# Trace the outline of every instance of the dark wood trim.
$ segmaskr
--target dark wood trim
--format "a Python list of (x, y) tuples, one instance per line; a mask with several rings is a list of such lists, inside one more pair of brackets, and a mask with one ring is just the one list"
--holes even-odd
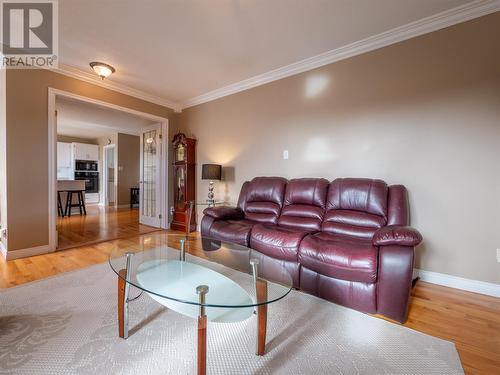
[(206, 340), (207, 316), (203, 315), (198, 317), (198, 341), (197, 364), (197, 375), (206, 375), (206, 349), (207, 345)]
[[(257, 307), (258, 331), (257, 351), (257, 355), (262, 356), (265, 354), (266, 337), (267, 327), (267, 311), (268, 307), (267, 303)], [(256, 285), (256, 296), (258, 302), (267, 300), (268, 289), (267, 286), (267, 281), (258, 278)]]
[(125, 278), (127, 273), (126, 269), (119, 270), (118, 283), (118, 325), (119, 337), (124, 339), (124, 313), (125, 283), (126, 285)]

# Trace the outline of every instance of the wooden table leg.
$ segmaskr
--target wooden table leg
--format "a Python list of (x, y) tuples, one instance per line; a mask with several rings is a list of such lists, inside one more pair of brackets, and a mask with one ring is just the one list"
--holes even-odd
[[(258, 331), (257, 344), (257, 355), (262, 356), (265, 354), (266, 337), (267, 329), (267, 303), (257, 306), (257, 327)], [(267, 288), (267, 281), (260, 279), (258, 279), (256, 283), (256, 291), (257, 301), (266, 301), (268, 289)]]
[(198, 317), (198, 340), (197, 363), (197, 375), (206, 375), (206, 347), (207, 345), (206, 340), (207, 316), (203, 315)]
[(198, 318), (198, 333), (197, 368), (197, 375), (206, 375), (206, 352), (207, 344), (206, 340), (207, 330), (207, 319), (205, 307), (206, 295), (210, 288), (206, 285), (199, 285), (196, 289), (199, 299), (200, 312)]
[(125, 280), (127, 272), (125, 268), (119, 271), (118, 284), (118, 329), (120, 338), (124, 338), (124, 325), (125, 321), (124, 317), (125, 295), (125, 288), (126, 282)]

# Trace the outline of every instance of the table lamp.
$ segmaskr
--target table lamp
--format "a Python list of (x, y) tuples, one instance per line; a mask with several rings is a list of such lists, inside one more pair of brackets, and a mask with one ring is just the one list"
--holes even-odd
[(214, 180), (221, 180), (221, 165), (213, 164), (202, 164), (202, 180), (209, 180), (208, 195), (207, 203), (210, 205), (214, 205), (215, 201), (214, 196)]

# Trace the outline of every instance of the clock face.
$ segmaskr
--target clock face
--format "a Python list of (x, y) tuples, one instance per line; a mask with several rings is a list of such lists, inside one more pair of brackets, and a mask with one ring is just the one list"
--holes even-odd
[(176, 154), (176, 161), (184, 161), (185, 159), (185, 147), (183, 144), (179, 144), (177, 147)]

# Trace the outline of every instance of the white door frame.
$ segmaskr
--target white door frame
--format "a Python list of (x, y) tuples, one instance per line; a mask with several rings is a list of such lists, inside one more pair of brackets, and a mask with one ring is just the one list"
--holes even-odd
[(102, 106), (124, 112), (129, 113), (161, 123), (163, 137), (162, 138), (161, 171), (161, 213), (162, 217), (160, 221), (160, 227), (167, 230), (169, 226), (168, 215), (168, 150), (169, 145), (168, 138), (168, 119), (166, 118), (124, 107), (103, 101), (61, 90), (50, 87), (48, 89), (48, 178), (48, 194), (49, 252), (57, 251), (57, 208), (56, 204), (57, 190), (57, 140), (56, 105), (56, 96), (64, 97)]
[(106, 152), (108, 149), (113, 148), (114, 160), (114, 187), (113, 185), (115, 201), (113, 206), (117, 207), (117, 176), (118, 172), (117, 167), (117, 148), (115, 144), (109, 144), (104, 146), (103, 146), (102, 169), (102, 175), (103, 197), (103, 204), (105, 207), (109, 206), (108, 198), (108, 176), (107, 159)]

